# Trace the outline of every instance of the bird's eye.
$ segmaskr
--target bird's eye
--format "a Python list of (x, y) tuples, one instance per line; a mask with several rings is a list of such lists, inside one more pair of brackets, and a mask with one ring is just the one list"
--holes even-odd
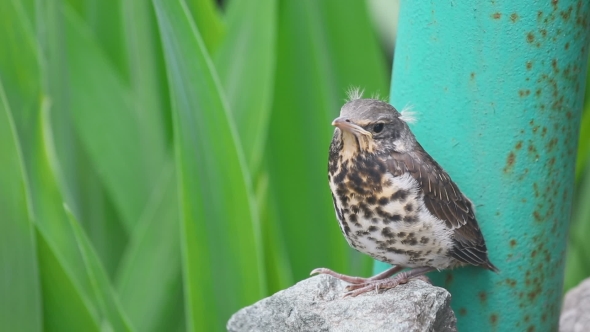
[(384, 126), (384, 124), (382, 123), (378, 123), (373, 126), (373, 130), (375, 133), (379, 133), (383, 130)]

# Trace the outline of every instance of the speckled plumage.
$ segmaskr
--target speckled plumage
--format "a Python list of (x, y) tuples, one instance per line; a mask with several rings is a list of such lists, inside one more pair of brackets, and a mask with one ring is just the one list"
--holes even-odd
[[(341, 116), (332, 122), (336, 127), (330, 148), (328, 171), (335, 211), (343, 234), (352, 247), (378, 260), (401, 267), (416, 268), (414, 272), (403, 276), (393, 283), (393, 287), (403, 281), (434, 269), (446, 269), (468, 264), (484, 267), (493, 271), (498, 270), (488, 259), (485, 242), (476, 220), (473, 205), (446, 173), (418, 143), (404, 120), (404, 116), (387, 103), (373, 99), (352, 99), (341, 108)], [(360, 286), (366, 286), (364, 291), (352, 293), (356, 296), (378, 283), (377, 288), (389, 288), (382, 277), (377, 279), (358, 278)], [(343, 276), (326, 269), (318, 269), (313, 272), (337, 275), (350, 282), (352, 277)]]

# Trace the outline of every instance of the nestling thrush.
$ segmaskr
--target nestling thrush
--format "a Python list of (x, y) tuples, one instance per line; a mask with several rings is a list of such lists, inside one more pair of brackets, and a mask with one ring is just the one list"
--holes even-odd
[[(392, 264), (392, 268), (370, 278), (353, 277), (340, 274), (325, 268), (314, 269), (312, 273), (328, 274), (352, 284), (347, 287), (348, 295), (354, 296), (376, 289), (388, 289), (431, 271), (454, 268), (465, 265), (480, 266), (495, 272), (499, 271), (489, 260), (484, 239), (475, 217), (473, 204), (459, 189), (444, 170), (420, 145), (406, 123), (411, 120), (407, 114), (399, 112), (389, 104), (375, 99), (362, 99), (357, 90), (342, 108), (340, 114), (331, 124), (336, 127), (330, 148), (328, 170), (328, 175), (334, 206), (341, 230), (350, 246), (380, 261)], [(388, 278), (405, 268), (412, 269)]]

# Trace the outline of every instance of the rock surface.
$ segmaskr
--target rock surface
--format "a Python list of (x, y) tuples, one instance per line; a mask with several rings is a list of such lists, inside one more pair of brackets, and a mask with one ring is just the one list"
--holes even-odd
[(589, 331), (590, 325), (590, 278), (588, 278), (572, 289), (566, 294), (560, 318), (560, 332), (582, 332)]
[(292, 287), (277, 293), (237, 312), (230, 319), (226, 328), (232, 332), (255, 331), (351, 331), (357, 332), (366, 331), (456, 331), (456, 318), (450, 306), (451, 296), (445, 289), (433, 286), (421, 280), (413, 280), (408, 283), (386, 291), (381, 291), (378, 295), (374, 291), (354, 297), (343, 298), (345, 283), (328, 275), (319, 275), (300, 282)]

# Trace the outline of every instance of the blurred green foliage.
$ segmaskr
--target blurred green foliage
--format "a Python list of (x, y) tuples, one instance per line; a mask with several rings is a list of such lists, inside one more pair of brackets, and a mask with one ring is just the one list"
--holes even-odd
[[(143, 0), (111, 1), (83, 0), (0, 0), (0, 135), (0, 212), (0, 331), (98, 331), (223, 330), (226, 321), (234, 311), (306, 277), (311, 269), (322, 266), (352, 274), (369, 275), (372, 260), (349, 249), (336, 224), (326, 177), (327, 151), (332, 131), (330, 122), (337, 114), (349, 86), (362, 86), (368, 94), (388, 92), (390, 63), (379, 43), (365, 3), (356, 1), (342, 6), (339, 1), (231, 0), (222, 9), (210, 0)], [(590, 246), (583, 236), (590, 233), (590, 209), (580, 202), (590, 202), (590, 104), (587, 99), (581, 139), (578, 184), (567, 275), (568, 287), (589, 274)]]
[(590, 241), (587, 240), (590, 233), (590, 123), (590, 66), (588, 66), (584, 105), (581, 122), (577, 160), (576, 171), (576, 184), (572, 212), (570, 235), (568, 244), (564, 287), (566, 291), (577, 285), (584, 279), (590, 276)]

